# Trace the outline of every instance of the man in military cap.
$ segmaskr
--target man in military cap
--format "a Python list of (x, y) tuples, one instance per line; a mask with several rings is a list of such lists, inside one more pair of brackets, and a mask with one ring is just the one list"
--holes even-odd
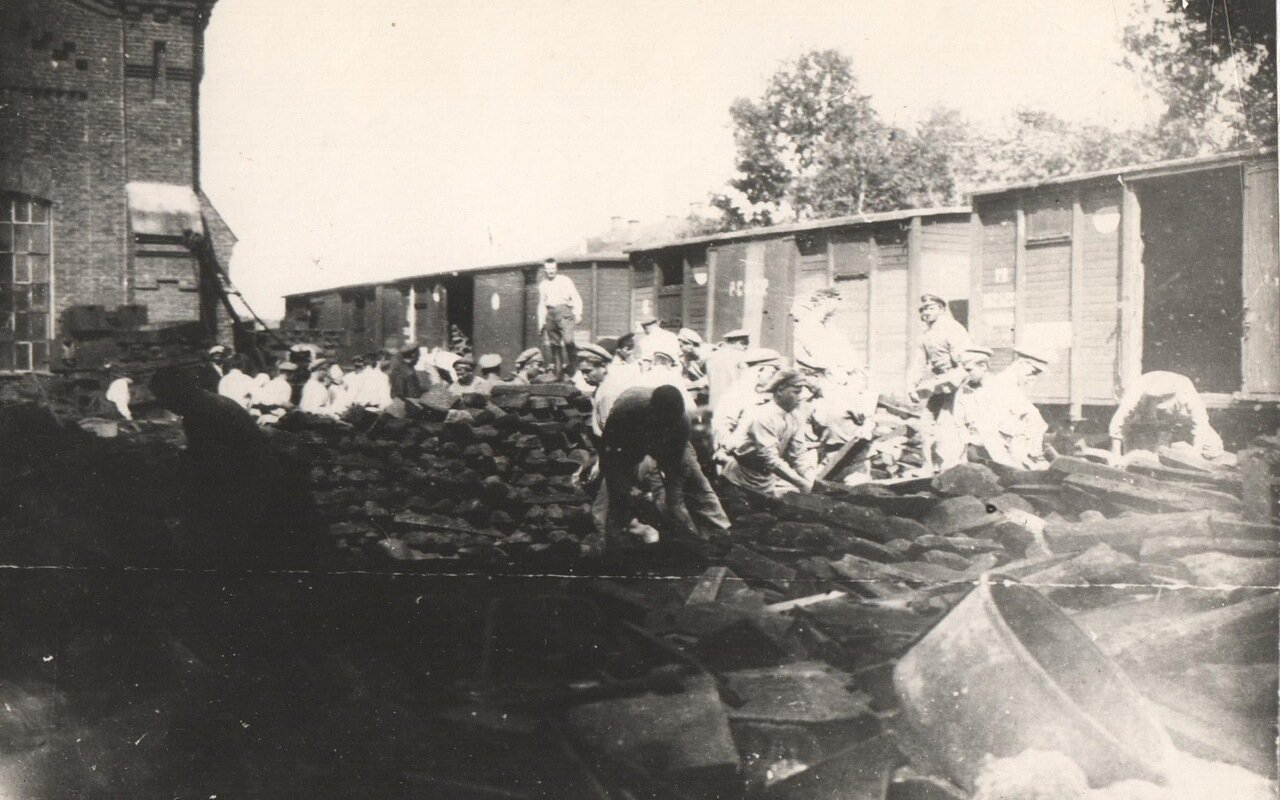
[(712, 427), (712, 438), (718, 459), (723, 459), (744, 431), (743, 418), (749, 409), (767, 403), (769, 399), (767, 387), (773, 376), (782, 367), (781, 354), (769, 348), (753, 348), (743, 352), (741, 359), (742, 369), (740, 376), (724, 393), (721, 401), (713, 410)]
[(926, 327), (916, 357), (914, 386), (908, 397), (914, 403), (925, 402), (925, 407), (921, 422), (921, 434), (926, 466), (932, 468), (940, 457), (937, 452), (936, 437), (945, 435), (950, 424), (953, 393), (966, 374), (960, 365), (959, 355), (972, 345), (968, 331), (951, 315), (943, 298), (934, 294), (923, 294), (920, 301), (919, 314)]
[(495, 384), (501, 382), (500, 370), (502, 363), (502, 355), (495, 353), (481, 355), (478, 360), (479, 376), (476, 382), (476, 391), (485, 394), (489, 394)]
[(764, 389), (770, 397), (766, 403), (749, 408), (743, 420), (744, 432), (733, 444), (729, 452), (729, 458), (722, 472), (722, 478), (733, 486), (774, 497), (793, 491), (809, 492), (812, 487), (812, 479), (805, 471), (805, 442), (801, 432), (803, 422), (797, 412), (808, 381), (795, 369), (783, 369), (774, 374)]

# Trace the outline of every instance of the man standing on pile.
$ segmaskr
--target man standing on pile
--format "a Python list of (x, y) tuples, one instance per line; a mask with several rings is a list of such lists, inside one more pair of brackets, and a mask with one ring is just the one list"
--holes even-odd
[(1117, 456), (1135, 449), (1157, 450), (1160, 446), (1180, 442), (1188, 443), (1200, 457), (1212, 460), (1221, 458), (1224, 453), (1222, 437), (1211, 426), (1206, 406), (1190, 379), (1180, 374), (1164, 371), (1153, 371), (1142, 375), (1131, 387), (1127, 388), (1109, 426), (1113, 454)]
[(810, 492), (813, 480), (805, 472), (806, 445), (801, 430), (803, 422), (797, 413), (807, 382), (801, 374), (790, 368), (776, 373), (766, 387), (770, 397), (768, 402), (749, 409), (743, 422), (745, 430), (740, 440), (732, 448), (721, 475), (729, 484), (756, 493), (777, 497), (792, 491)]
[(574, 336), (574, 324), (583, 317), (583, 301), (573, 281), (566, 275), (558, 274), (558, 264), (554, 258), (547, 258), (543, 266), (544, 278), (539, 284), (539, 295), (537, 318), (544, 345), (551, 360), (554, 377), (560, 381), (573, 370), (576, 347)]
[(712, 350), (705, 360), (707, 379), (708, 405), (714, 410), (725, 395), (737, 381), (744, 367), (742, 360), (749, 346), (750, 336), (745, 329), (734, 329), (725, 334), (721, 343)]
[(917, 356), (920, 362), (915, 372), (917, 379), (909, 397), (912, 403), (926, 402), (921, 419), (922, 449), (926, 467), (933, 469), (936, 460), (941, 460), (940, 448), (954, 453), (956, 432), (951, 410), (954, 391), (965, 374), (959, 363), (959, 355), (972, 345), (968, 331), (950, 314), (945, 300), (938, 295), (926, 294), (921, 297), (920, 316), (926, 327)]

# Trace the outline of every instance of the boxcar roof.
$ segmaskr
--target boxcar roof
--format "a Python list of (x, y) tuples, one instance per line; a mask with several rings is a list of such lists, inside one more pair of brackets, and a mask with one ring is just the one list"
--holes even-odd
[(805, 221), (763, 227), (749, 228), (721, 233), (671, 240), (634, 248), (628, 252), (645, 252), (697, 244), (746, 239), (763, 238), (831, 228), (867, 225), (921, 217), (967, 214), (971, 211), (969, 206), (944, 207), (908, 209)]
[(1038, 188), (1093, 181), (1109, 178), (1123, 177), (1135, 179), (1153, 177), (1218, 168), (1268, 157), (1274, 159), (1276, 152), (1274, 146), (1141, 164), (1129, 165), (1084, 173), (1075, 173), (1036, 181), (980, 188), (969, 193), (973, 200), (982, 197), (1038, 189)]

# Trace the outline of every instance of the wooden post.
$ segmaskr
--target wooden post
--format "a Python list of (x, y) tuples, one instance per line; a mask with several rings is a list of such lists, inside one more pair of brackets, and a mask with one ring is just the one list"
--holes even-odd
[(705, 326), (705, 341), (709, 344), (713, 344), (715, 327), (716, 271), (717, 251), (714, 247), (708, 246), (706, 252), (707, 282), (706, 286), (707, 296), (707, 316)]
[(598, 262), (593, 261), (591, 265), (591, 295), (590, 300), (591, 316), (590, 341), (594, 341), (599, 335), (600, 326), (599, 315), (599, 266)]
[(874, 386), (879, 359), (877, 355), (876, 341), (878, 332), (873, 324), (875, 317), (873, 311), (876, 301), (880, 257), (879, 248), (874, 232), (868, 232), (867, 240), (870, 247), (869, 254), (868, 294), (867, 311), (867, 373), (868, 385)]
[(1121, 258), (1119, 323), (1118, 384), (1115, 397), (1121, 396), (1126, 388), (1133, 385), (1142, 373), (1143, 347), (1144, 270), (1142, 257), (1141, 208), (1134, 186), (1126, 181), (1123, 185), (1121, 225)]
[(970, 272), (969, 311), (967, 324), (971, 337), (978, 341), (985, 339), (982, 315), (983, 307), (983, 281), (984, 229), (979, 213), (975, 209), (970, 216)]
[(692, 279), (692, 268), (686, 253), (681, 254), (682, 277), (681, 290), (681, 327), (688, 327), (691, 295)]
[[(908, 258), (907, 269), (907, 305), (906, 350), (902, 357), (909, 362), (912, 345), (920, 338), (922, 323), (916, 310), (916, 305), (923, 290), (922, 277), (922, 217), (915, 216), (910, 219), (907, 241)], [(927, 287), (931, 290), (936, 287)]]
[(1027, 285), (1026, 262), (1026, 216), (1023, 207), (1023, 198), (1018, 197), (1018, 206), (1015, 211), (1015, 248), (1014, 269), (1015, 297), (1014, 320), (1014, 347), (1018, 346), (1023, 338), (1023, 325), (1028, 322), (1026, 314), (1026, 295)]
[(1070, 306), (1071, 338), (1069, 358), (1069, 387), (1068, 391), (1071, 419), (1075, 421), (1083, 420), (1084, 370), (1083, 361), (1084, 323), (1084, 253), (1085, 219), (1079, 192), (1073, 194), (1072, 207), (1070, 255)]

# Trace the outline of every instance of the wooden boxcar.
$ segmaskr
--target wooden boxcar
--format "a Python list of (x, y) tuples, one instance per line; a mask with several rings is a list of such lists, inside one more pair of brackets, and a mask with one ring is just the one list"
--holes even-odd
[(792, 320), (789, 313), (794, 300), (822, 287), (836, 287), (844, 299), (834, 323), (851, 341), (858, 361), (866, 365), (874, 385), (887, 394), (905, 394), (908, 366), (920, 331), (916, 300), (927, 291), (947, 298), (958, 318), (966, 321), (969, 290), (970, 212), (968, 206), (931, 209), (916, 209), (774, 226), (678, 240), (631, 252), (633, 318), (656, 314), (668, 330), (690, 327), (712, 342), (738, 327), (750, 331), (755, 343), (792, 354)]
[(1015, 345), (1033, 344), (1053, 352), (1056, 361), (1035, 387), (1036, 402), (1067, 405), (1077, 418), (1087, 405), (1114, 406), (1125, 387), (1144, 371), (1169, 370), (1185, 374), (1219, 406), (1234, 398), (1265, 402), (1280, 399), (1280, 275), (1277, 270), (1277, 166), (1274, 148), (1112, 170), (978, 192), (972, 196), (972, 267), (969, 317), (973, 336), (996, 349), (995, 367), (1008, 363)]
[[(296, 329), (341, 330), (339, 359), (381, 348), (402, 348), (412, 341), (425, 346), (446, 346), (451, 328), (455, 326), (471, 340), (475, 354), (499, 353), (508, 367), (520, 350), (540, 344), (536, 320), (537, 285), (542, 262), (523, 262), (408, 277), (386, 282), (361, 284), (286, 296), (286, 326)], [(605, 335), (618, 335), (630, 329), (630, 270), (626, 256), (616, 252), (559, 258), (560, 271), (574, 281), (584, 301), (584, 314), (575, 331), (580, 343)]]

